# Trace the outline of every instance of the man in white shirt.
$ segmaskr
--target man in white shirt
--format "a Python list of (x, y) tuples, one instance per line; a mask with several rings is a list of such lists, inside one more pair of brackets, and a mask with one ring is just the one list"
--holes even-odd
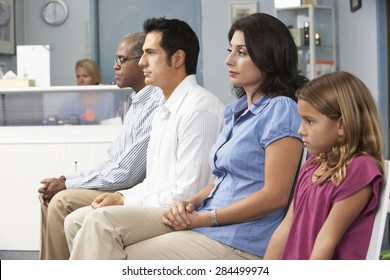
[(161, 99), (161, 89), (145, 84), (142, 70), (137, 64), (143, 53), (142, 48), (145, 38), (145, 33), (136, 33), (122, 37), (117, 49), (114, 67), (117, 84), (120, 88), (130, 87), (135, 91), (130, 94), (132, 102), (124, 120), (124, 124), (121, 131), (108, 150), (108, 159), (90, 170), (55, 178), (48, 178), (41, 181), (42, 185), (38, 190), (41, 204), (42, 222), (41, 227), (41, 242), (40, 259), (69, 259), (69, 252), (63, 226), (65, 217), (74, 210), (91, 204), (94, 199), (101, 194), (108, 191), (116, 191), (130, 188), (139, 183), (145, 178), (146, 168), (146, 154), (150, 133), (152, 120)]
[[(93, 248), (99, 243), (110, 245), (107, 241), (99, 240), (99, 233), (94, 234), (94, 238), (89, 239), (88, 234), (96, 228), (89, 224), (98, 223), (101, 216), (115, 216), (120, 222), (119, 227), (126, 224), (126, 220), (133, 218), (132, 207), (139, 206), (160, 207), (165, 208), (170, 206), (173, 202), (185, 199), (196, 193), (213, 180), (208, 163), (208, 154), (223, 127), (223, 105), (215, 96), (197, 84), (195, 75), (199, 48), (199, 43), (196, 35), (187, 23), (176, 19), (170, 20), (161, 18), (145, 20), (144, 27), (147, 34), (143, 48), (144, 53), (139, 62), (143, 70), (146, 84), (159, 86), (164, 94), (153, 121), (151, 134), (147, 154), (147, 171), (145, 180), (131, 189), (119, 192), (102, 194), (88, 207), (82, 208), (68, 216), (65, 221), (65, 231), (72, 258), (72, 247), (76, 258), (83, 258), (82, 252), (90, 251), (92, 256), (101, 255)], [(124, 205), (130, 207), (103, 207), (112, 205)]]

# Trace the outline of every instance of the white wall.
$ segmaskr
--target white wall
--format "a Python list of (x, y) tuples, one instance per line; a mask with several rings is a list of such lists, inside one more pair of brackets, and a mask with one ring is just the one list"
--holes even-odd
[[(22, 14), (24, 4), (24, 0), (16, 0), (14, 1), (15, 21), (15, 45), (23, 42), (24, 22), (23, 16), (20, 17), (17, 15)], [(12, 71), (16, 73), (16, 56), (14, 55), (8, 55), (0, 54), (0, 61), (6, 64), (7, 70), (8, 71)]]
[(335, 2), (335, 7), (337, 23), (336, 23), (338, 34), (337, 42), (338, 48), (338, 69), (341, 70), (351, 72), (361, 79), (368, 87), (377, 103), (378, 110), (381, 117), (383, 134), (383, 153), (385, 158), (389, 158), (388, 125), (388, 112), (387, 63), (387, 54), (386, 39), (382, 37), (386, 35), (385, 21), (386, 12), (384, 10), (386, 0), (362, 0), (362, 7), (353, 13), (350, 10), (350, 0), (340, 0)]
[[(229, 10), (229, 0), (202, 0), (201, 4), (202, 22), (202, 43), (201, 47), (203, 51), (203, 84), (206, 88), (219, 97), (225, 105), (231, 102), (236, 98), (231, 94), (231, 87), (229, 81), (226, 65), (224, 63), (227, 56), (228, 41), (227, 36), (230, 27)], [(274, 14), (274, 2), (267, 0), (258, 0), (258, 11), (270, 14)]]
[(43, 4), (47, 0), (36, 0), (32, 1), (24, 1), (24, 45), (30, 45), (39, 44), (37, 45), (47, 44), (51, 46), (51, 85), (57, 86), (60, 85), (75, 85), (76, 83), (74, 67), (77, 60), (84, 58), (89, 58), (96, 59), (94, 51), (95, 50), (96, 38), (94, 31), (95, 26), (94, 22), (93, 5), (91, 1), (68, 0), (66, 2), (68, 6), (69, 13), (67, 21), (58, 26), (51, 26), (45, 23), (41, 15), (41, 9)]
[[(113, 62), (118, 44), (125, 34), (142, 31), (144, 20), (148, 18), (165, 16), (167, 18), (178, 18), (187, 22), (194, 30), (197, 34), (200, 40), (202, 39), (201, 29), (202, 23), (201, 23), (200, 0), (130, 0), (98, 0), (98, 5), (99, 17), (98, 15), (99, 35), (98, 41), (99, 47), (99, 61), (103, 79), (103, 83), (115, 82), (113, 66)], [(200, 55), (198, 62), (197, 74), (198, 82), (202, 83), (202, 77), (201, 73), (202, 65), (202, 49)], [(121, 7), (120, 9), (112, 7)]]
[[(202, 39), (203, 61), (203, 75), (204, 86), (220, 98), (225, 105), (231, 102), (236, 98), (231, 93), (231, 88), (228, 77), (226, 65), (224, 63), (227, 56), (228, 41), (227, 34), (230, 27), (229, 10), (229, 6), (230, 0), (201, 0), (202, 26)], [(274, 1), (268, 0), (258, 0), (257, 2), (258, 12), (274, 15)], [(333, 6), (333, 0), (320, 0), (322, 1), (317, 1), (319, 5)]]
[(379, 91), (378, 88), (378, 44), (377, 12), (377, 0), (362, 0), (362, 8), (353, 13), (350, 10), (350, 0), (336, 1), (336, 18), (338, 18), (338, 33), (339, 69), (353, 73), (361, 79), (368, 87), (371, 91), (375, 99), (378, 100)]
[[(92, 26), (94, 21), (92, 0), (67, 0), (70, 10), (69, 19), (63, 26), (51, 27), (45, 24), (40, 15), (40, 9), (44, 0), (16, 0), (16, 38), (18, 43), (31, 44), (53, 44), (53, 53), (52, 64), (56, 65), (52, 75), (52, 85), (68, 85), (75, 84), (74, 71), (74, 62), (81, 57), (89, 57), (96, 58), (94, 51), (96, 41), (93, 37), (93, 31), (96, 26)], [(362, 0), (362, 8), (354, 13), (350, 13), (349, 0), (317, 0), (318, 4), (331, 6), (335, 5), (336, 19), (338, 62), (338, 69), (352, 72), (361, 78), (368, 86), (377, 100), (379, 94), (378, 87), (378, 56), (377, 5), (377, 0)], [(203, 85), (219, 97), (226, 104), (235, 99), (232, 95), (224, 61), (227, 54), (227, 33), (230, 26), (228, 15), (230, 0), (201, 0), (201, 14), (202, 20), (201, 45), (203, 66), (200, 71), (203, 76)], [(258, 0), (258, 11), (273, 14), (274, 10), (274, 0)], [(14, 56), (0, 56), (0, 60), (7, 62), (9, 69), (16, 71)], [(20, 8), (24, 6), (24, 38), (21, 43), (21, 37), (23, 20), (20, 20)], [(112, 72), (112, 65), (111, 60), (108, 69)]]
[[(350, 10), (350, 0), (317, 0), (319, 5), (328, 6), (334, 6), (336, 15), (336, 23), (337, 69), (352, 72), (360, 78), (367, 84), (379, 106), (383, 121), (384, 135), (387, 142), (387, 77), (383, 74), (387, 71), (386, 54), (386, 41), (382, 39), (386, 29), (384, 20), (385, 14), (383, 10), (386, 0), (362, 0), (362, 8), (353, 13)], [(63, 25), (56, 27), (50, 27), (43, 22), (40, 13), (41, 6), (45, 0), (15, 0), (16, 22), (16, 38), (17, 44), (49, 44), (53, 46), (52, 67), (52, 85), (70, 85), (76, 83), (74, 75), (74, 64), (80, 57), (91, 57), (97, 59), (95, 51), (99, 34), (93, 34), (96, 28), (94, 12), (95, 0), (67, 0), (70, 12), (68, 21)], [(230, 26), (228, 11), (230, 0), (199, 0), (201, 4), (201, 30), (200, 34), (201, 46), (201, 55), (198, 76), (203, 77), (203, 85), (215, 94), (226, 104), (234, 100), (231, 89), (224, 61), (227, 55), (227, 33)], [(274, 0), (257, 0), (259, 12), (274, 14)], [(8, 69), (16, 72), (16, 56), (0, 55), (0, 61), (5, 61), (8, 65)], [(146, 10), (142, 14), (146, 17), (164, 14), (164, 11), (151, 9), (147, 7), (137, 8), (141, 11)], [(100, 61), (109, 74), (113, 72), (111, 57), (108, 62)], [(105, 19), (105, 25), (112, 21), (112, 14), (100, 12), (100, 17)], [(106, 43), (99, 41), (101, 50), (107, 48)], [(128, 23), (124, 24), (125, 30), (133, 28)], [(172, 11), (166, 15), (171, 16), (176, 13)], [(184, 17), (185, 12), (176, 12)], [(99, 0), (104, 4), (107, 0)], [(136, 2), (128, 2), (130, 6)], [(193, 13), (199, 13), (197, 8)], [(193, 24), (198, 27), (197, 21)], [(384, 153), (387, 154), (387, 146)], [(104, 34), (110, 33), (106, 30)]]

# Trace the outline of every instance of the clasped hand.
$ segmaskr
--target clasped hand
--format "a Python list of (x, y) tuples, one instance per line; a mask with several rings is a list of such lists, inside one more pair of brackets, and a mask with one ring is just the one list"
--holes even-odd
[(186, 230), (198, 227), (200, 226), (200, 219), (201, 213), (195, 211), (194, 212), (195, 208), (193, 204), (186, 201), (182, 201), (175, 203), (168, 209), (163, 213), (162, 220), (164, 224), (169, 226), (175, 230)]
[(65, 184), (65, 179), (61, 178), (45, 178), (47, 179), (43, 179), (40, 183), (43, 185), (38, 189), (39, 195), (39, 200), (41, 204), (47, 207), (50, 201), (56, 193), (57, 193), (62, 190), (66, 189)]

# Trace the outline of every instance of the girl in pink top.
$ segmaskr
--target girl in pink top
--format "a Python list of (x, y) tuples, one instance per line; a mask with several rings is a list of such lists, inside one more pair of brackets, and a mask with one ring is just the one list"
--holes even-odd
[(274, 233), (267, 248), (264, 259), (365, 259), (370, 239), (383, 171), (382, 138), (376, 105), (368, 89), (360, 79), (347, 72), (335, 72), (318, 77), (297, 92), (299, 112), (303, 120), (298, 132), (303, 138), (304, 145), (312, 156), (306, 162), (300, 172), (295, 191), (293, 201), (284, 220)]

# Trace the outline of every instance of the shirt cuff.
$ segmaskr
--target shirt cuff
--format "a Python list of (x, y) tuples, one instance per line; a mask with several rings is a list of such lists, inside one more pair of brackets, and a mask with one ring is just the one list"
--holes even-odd
[[(143, 196), (141, 195), (127, 195), (121, 194), (124, 195), (124, 205), (127, 206), (142, 206), (143, 204)], [(120, 193), (122, 193), (121, 191)]]
[(68, 179), (72, 179), (79, 178), (81, 176), (81, 172), (75, 172), (77, 173), (68, 174), (64, 174), (65, 178)]
[(72, 179), (73, 178), (69, 179), (65, 176), (66, 179), (65, 184), (66, 189), (75, 189), (80, 188), (81, 184), (80, 179), (76, 178)]

